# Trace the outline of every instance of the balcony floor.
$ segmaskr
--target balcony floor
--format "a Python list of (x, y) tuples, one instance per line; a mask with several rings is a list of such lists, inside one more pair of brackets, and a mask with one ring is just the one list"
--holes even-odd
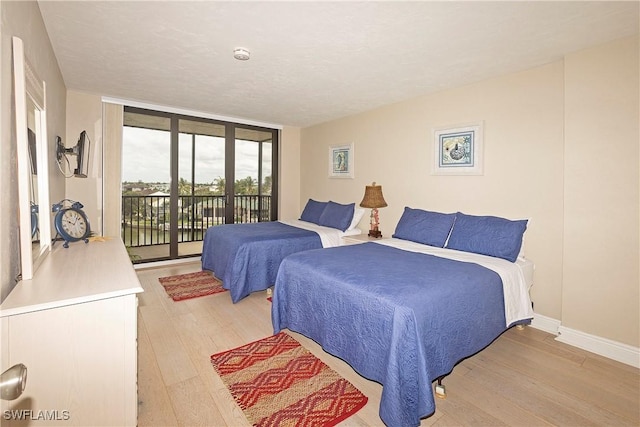
[[(156, 245), (136, 247), (132, 247), (128, 248), (130, 255), (140, 257), (134, 262), (137, 263), (143, 262), (147, 260), (169, 259), (169, 244), (162, 244), (160, 245)], [(178, 244), (178, 256), (180, 257), (192, 255), (201, 255), (203, 242), (201, 241), (196, 241), (194, 242), (186, 242)]]

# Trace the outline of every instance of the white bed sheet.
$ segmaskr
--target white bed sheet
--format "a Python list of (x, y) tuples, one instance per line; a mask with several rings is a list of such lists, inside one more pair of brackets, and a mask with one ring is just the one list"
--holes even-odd
[(352, 230), (342, 231), (334, 228), (322, 226), (310, 222), (299, 220), (279, 220), (281, 223), (292, 226), (316, 232), (320, 237), (323, 248), (327, 248), (337, 246), (344, 244), (342, 237), (361, 234), (362, 232), (358, 227)]
[[(502, 278), (505, 309), (505, 321), (507, 327), (518, 321), (534, 318), (528, 290), (533, 282), (533, 265), (531, 261), (520, 258), (515, 262), (502, 259), (473, 253), (435, 247), (396, 238), (386, 238), (374, 242), (409, 251), (422, 253), (465, 262), (472, 262), (495, 271)], [(525, 277), (525, 270), (529, 278)]]

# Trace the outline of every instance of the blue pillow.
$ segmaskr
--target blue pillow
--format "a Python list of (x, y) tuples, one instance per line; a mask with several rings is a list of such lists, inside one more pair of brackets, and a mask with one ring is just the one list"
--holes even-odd
[(473, 216), (457, 212), (454, 226), (447, 244), (447, 248), (486, 255), (501, 258), (515, 262), (522, 246), (523, 235), (526, 230), (528, 220), (512, 220), (491, 216)]
[(455, 213), (448, 214), (409, 208), (405, 207), (403, 214), (392, 237), (411, 241), (437, 247), (443, 247), (454, 223)]
[(318, 224), (324, 226), (335, 228), (343, 231), (347, 230), (353, 217), (355, 207), (355, 203), (344, 205), (329, 201), (321, 215)]
[(317, 224), (319, 223), (320, 217), (328, 203), (329, 202), (319, 202), (312, 199), (309, 199), (302, 213), (300, 218), (301, 220)]

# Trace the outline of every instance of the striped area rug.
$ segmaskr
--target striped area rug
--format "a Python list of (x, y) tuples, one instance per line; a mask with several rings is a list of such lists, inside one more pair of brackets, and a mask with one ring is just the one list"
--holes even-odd
[(252, 425), (259, 426), (333, 426), (357, 412), (366, 404), (368, 399), (360, 391), (313, 355), (290, 336), (282, 332), (261, 340), (230, 350), (212, 355), (211, 363)]
[(175, 301), (179, 301), (213, 294), (226, 291), (222, 286), (222, 282), (218, 279), (209, 271), (199, 271), (201, 272), (190, 273), (179, 275), (164, 277), (158, 279), (169, 296)]

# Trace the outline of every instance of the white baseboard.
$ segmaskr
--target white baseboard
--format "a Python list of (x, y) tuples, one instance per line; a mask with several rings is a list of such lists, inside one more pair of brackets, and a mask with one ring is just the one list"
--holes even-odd
[(628, 345), (604, 338), (592, 335), (562, 326), (560, 321), (549, 317), (534, 313), (534, 317), (530, 326), (543, 331), (558, 336), (554, 339), (573, 346), (620, 362), (640, 369), (640, 348)]
[(561, 323), (559, 320), (555, 319), (535, 313), (530, 326), (543, 331), (557, 336)]
[(556, 340), (600, 355), (640, 369), (640, 348), (632, 346), (572, 329), (560, 326)]

